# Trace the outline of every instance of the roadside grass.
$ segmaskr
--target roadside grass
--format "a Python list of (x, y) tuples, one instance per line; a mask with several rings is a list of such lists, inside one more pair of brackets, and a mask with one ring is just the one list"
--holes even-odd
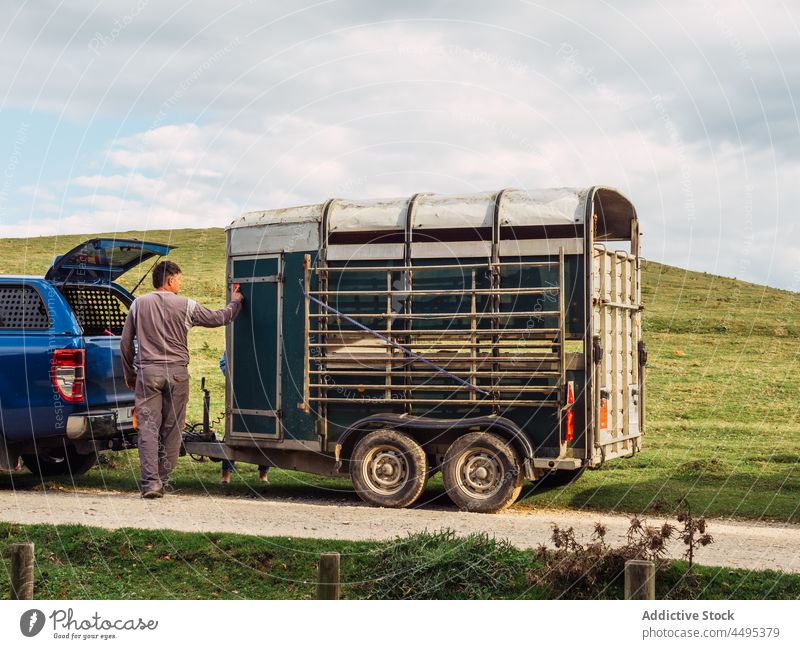
[(0, 572), (0, 591), (5, 598), (10, 591), (8, 560), (10, 544), (17, 542), (34, 542), (35, 550), (35, 599), (310, 599), (315, 595), (316, 573), (315, 563), (320, 552), (339, 552), (348, 558), (341, 567), (346, 594), (360, 580), (359, 568), (374, 549), (374, 544), (291, 538), (189, 533), (127, 529), (112, 531), (78, 525), (54, 526), (24, 526), (0, 523), (0, 551), (5, 569)]
[[(343, 599), (555, 599), (565, 594), (545, 584), (543, 567), (531, 550), (520, 550), (485, 535), (458, 537), (449, 530), (419, 533), (385, 542), (357, 542), (274, 537), (258, 537), (216, 533), (189, 533), (127, 529), (113, 531), (77, 525), (52, 526), (0, 523), (0, 554), (4, 569), (0, 571), (0, 599), (10, 592), (8, 561), (11, 543), (31, 542), (35, 544), (35, 599), (314, 599), (317, 561), (322, 552), (340, 552)], [(657, 577), (657, 599), (796, 599), (800, 590), (800, 575), (694, 566), (698, 586), (687, 588), (685, 562), (675, 561)], [(622, 599), (623, 591), (622, 575), (598, 584), (590, 596), (595, 599)]]
[[(558, 507), (640, 513), (687, 496), (696, 514), (800, 522), (800, 416), (796, 404), (800, 391), (800, 314), (798, 294), (650, 262), (643, 269), (643, 329), (648, 345), (646, 434), (642, 453), (631, 459), (614, 460), (565, 487), (546, 489), (528, 483), (516, 508)], [(242, 464), (230, 487), (219, 487), (219, 463), (198, 463), (182, 457), (175, 476), (182, 489), (243, 496), (310, 497), (326, 500), (358, 502), (347, 479), (272, 470), (268, 487), (257, 482), (255, 468)], [(179, 246), (170, 256), (184, 269), (184, 291), (212, 308), (223, 306), (225, 283), (225, 236), (221, 229), (117, 233)], [(224, 382), (217, 363), (224, 348), (223, 331), (194, 328), (190, 334), (192, 396), (188, 412), (189, 422), (200, 422), (202, 404), (199, 382), (204, 375), (212, 394), (212, 414), (223, 411)], [(0, 241), (0, 273), (42, 274), (55, 256), (87, 238), (82, 235)], [(134, 453), (123, 453), (73, 481), (76, 487), (135, 490), (139, 464)], [(448, 506), (439, 477), (431, 481), (422, 502)], [(34, 488), (36, 480), (19, 474), (13, 478), (21, 488)], [(48, 481), (49, 488), (70, 488), (70, 478)], [(122, 283), (131, 288), (143, 272), (132, 271)], [(0, 474), (0, 488), (9, 488), (12, 477)]]

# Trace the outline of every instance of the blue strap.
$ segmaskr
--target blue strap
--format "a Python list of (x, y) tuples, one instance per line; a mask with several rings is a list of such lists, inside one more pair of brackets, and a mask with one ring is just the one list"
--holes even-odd
[(301, 279), (300, 284), (303, 295), (326, 310), (340, 317), (373, 336), (383, 341), (431, 367), (438, 372), (447, 376), (453, 379), (459, 383), (475, 391), (488, 396), (489, 393), (479, 387), (472, 384), (434, 363), (417, 353), (360, 323), (320, 300), (306, 293)]

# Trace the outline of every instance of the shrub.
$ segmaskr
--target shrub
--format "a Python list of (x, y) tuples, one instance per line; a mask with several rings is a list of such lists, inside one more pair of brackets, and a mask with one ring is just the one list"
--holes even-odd
[(590, 542), (584, 545), (576, 539), (573, 527), (562, 529), (554, 524), (552, 535), (554, 551), (543, 545), (537, 551), (537, 557), (543, 565), (538, 574), (533, 576), (533, 582), (546, 586), (561, 597), (573, 598), (598, 597), (600, 590), (613, 586), (623, 574), (625, 562), (631, 559), (655, 560), (657, 569), (668, 567), (666, 544), (674, 532), (674, 527), (665, 522), (661, 527), (651, 527), (635, 515), (630, 522), (625, 545), (613, 549), (605, 540), (606, 528), (597, 522)]
[(477, 533), (458, 538), (453, 530), (446, 529), (436, 532), (417, 533), (383, 544), (377, 554), (372, 579), (363, 588), (368, 599), (482, 599), (502, 597), (525, 585), (525, 574), (532, 566), (531, 555), (515, 548), (507, 540), (498, 540), (485, 533)]

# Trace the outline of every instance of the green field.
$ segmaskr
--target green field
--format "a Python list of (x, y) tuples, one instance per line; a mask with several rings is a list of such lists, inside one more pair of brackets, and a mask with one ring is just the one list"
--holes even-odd
[[(590, 590), (577, 591), (541, 581), (549, 573), (532, 551), (518, 549), (484, 535), (459, 538), (448, 532), (424, 533), (380, 543), (249, 536), (216, 533), (194, 534), (160, 530), (123, 529), (111, 531), (77, 525), (51, 526), (23, 526), (0, 522), (0, 563), (7, 560), (11, 543), (34, 542), (35, 548), (34, 599), (313, 599), (316, 587), (316, 563), (321, 552), (340, 552), (342, 597), (348, 599), (529, 599), (576, 598), (623, 599), (623, 582), (618, 571), (603, 574)], [(687, 587), (685, 562), (675, 560), (656, 579), (657, 599), (796, 599), (800, 588), (800, 576), (767, 571), (735, 570), (695, 566), (696, 584)], [(8, 570), (0, 570), (0, 600), (10, 591)]]
[[(600, 470), (588, 472), (567, 488), (544, 490), (529, 484), (517, 508), (556, 507), (610, 511), (638, 512), (671, 505), (680, 497), (687, 497), (696, 512), (708, 515), (800, 521), (800, 422), (795, 406), (800, 390), (800, 317), (798, 294), (649, 262), (643, 271), (644, 330), (650, 353), (647, 371), (647, 425), (642, 454), (632, 459), (611, 461)], [(178, 245), (171, 257), (184, 269), (183, 291), (211, 307), (221, 307), (224, 299), (224, 232), (218, 229), (119, 233)], [(226, 491), (241, 495), (267, 490), (277, 496), (312, 496), (333, 501), (355, 500), (347, 479), (332, 479), (274, 470), (269, 487), (257, 485), (253, 469), (241, 466), (242, 472)], [(194, 329), (190, 334), (193, 392), (188, 419), (199, 420), (201, 411), (199, 380), (204, 374), (210, 380), (214, 413), (222, 410), (223, 380), (216, 363), (223, 350), (222, 330)], [(0, 241), (0, 273), (43, 274), (54, 255), (70, 248), (86, 237), (72, 236)], [(75, 481), (78, 486), (136, 489), (137, 462), (134, 454), (120, 454)], [(176, 474), (182, 489), (218, 492), (218, 464), (183, 458)], [(445, 502), (440, 479), (431, 480), (424, 501)], [(34, 486), (33, 478), (18, 476), (19, 487)], [(0, 486), (8, 486), (11, 478), (0, 475)], [(69, 489), (69, 478), (55, 484)], [(133, 271), (127, 285), (139, 279)]]

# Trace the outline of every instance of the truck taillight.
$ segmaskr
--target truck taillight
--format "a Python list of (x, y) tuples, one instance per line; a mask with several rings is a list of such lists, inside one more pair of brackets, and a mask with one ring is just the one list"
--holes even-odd
[(62, 398), (70, 402), (84, 402), (85, 390), (85, 353), (83, 349), (58, 349), (53, 352), (51, 371), (51, 377), (52, 383)]
[(572, 406), (575, 401), (574, 386), (574, 382), (571, 381), (567, 383), (567, 394), (566, 405), (567, 407), (565, 419), (565, 441), (569, 442), (574, 440), (574, 412)]
[(132, 412), (132, 427), (133, 429), (138, 431), (138, 420), (135, 408), (134, 408)]

